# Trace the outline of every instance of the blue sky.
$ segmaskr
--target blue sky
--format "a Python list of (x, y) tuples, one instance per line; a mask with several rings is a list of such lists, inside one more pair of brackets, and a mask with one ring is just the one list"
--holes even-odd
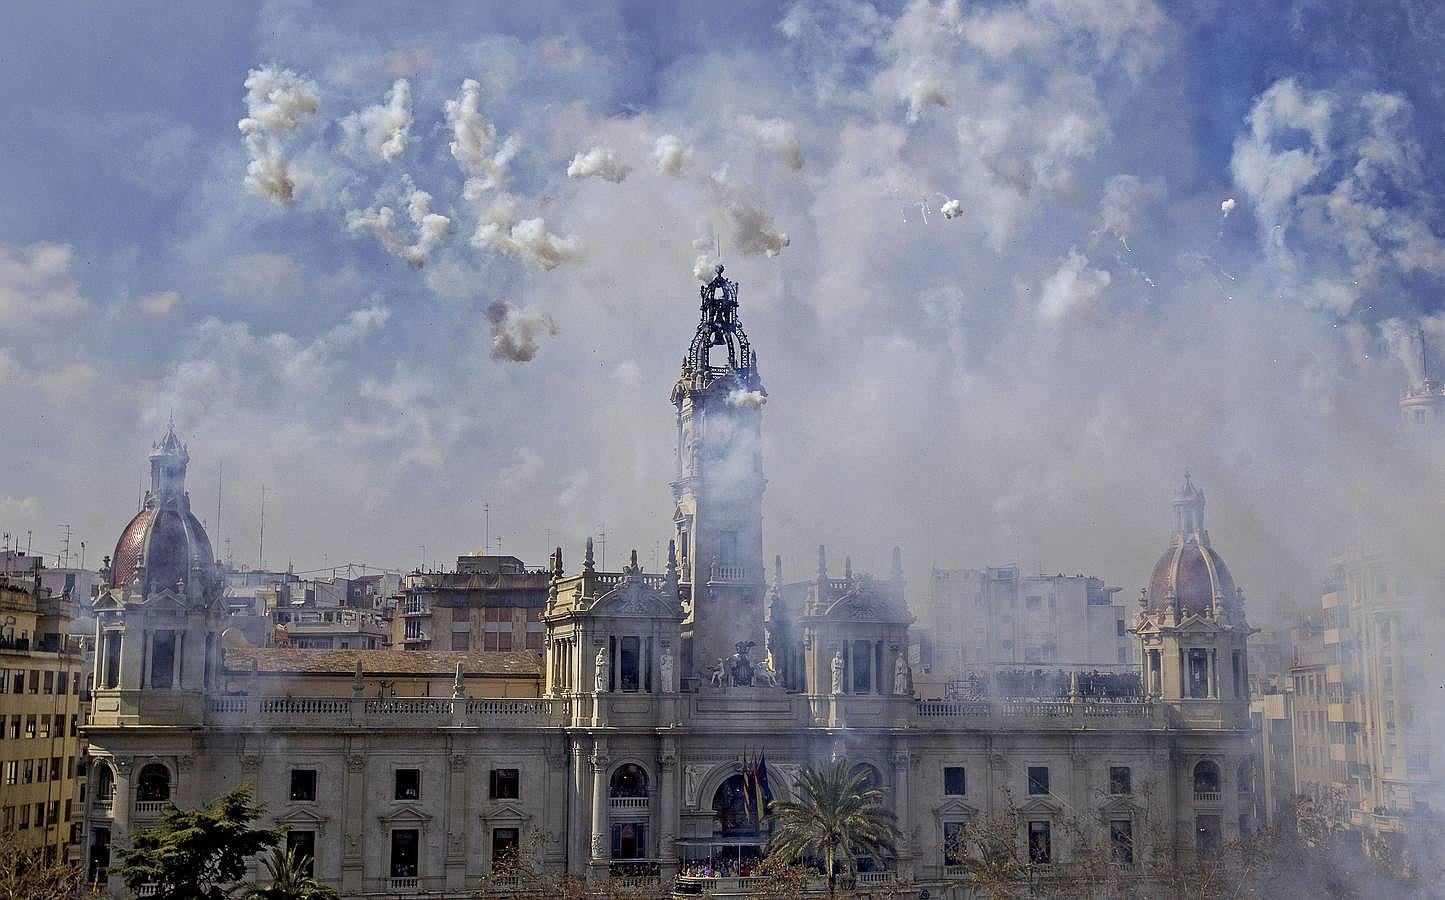
[(0, 525), (52, 553), (63, 521), (100, 557), (132, 511), (147, 449), (172, 413), (191, 449), (193, 502), (214, 521), (217, 465), (226, 468), (221, 534), (238, 563), (255, 564), (260, 484), (268, 485), (267, 563), (413, 565), (481, 546), (483, 502), (504, 549), (540, 563), (547, 537), (572, 545), (605, 528), (617, 554), (667, 541), (672, 429), (667, 393), (696, 317), (694, 269), (721, 246), (768, 384), (766, 541), (803, 575), (817, 542), (879, 568), (897, 542), (911, 568), (1006, 563), (1099, 574), (1133, 591), (1165, 539), (1167, 495), (1187, 465), (1209, 493), (1211, 530), (1246, 588), (1269, 597), (1305, 591), (1337, 544), (1359, 530), (1418, 531), (1430, 513), (1410, 506), (1429, 468), (1389, 438), (1414, 331), (1440, 338), (1443, 12), (1427, 3), (820, 3), (20, 5), (0, 34), (0, 196), (0, 383), (4, 383)]

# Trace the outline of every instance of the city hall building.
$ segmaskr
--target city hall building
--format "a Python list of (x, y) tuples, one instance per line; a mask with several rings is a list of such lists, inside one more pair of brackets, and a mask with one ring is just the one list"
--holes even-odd
[(869, 860), (860, 881), (941, 885), (962, 873), (947, 838), (971, 818), (1006, 808), (1017, 810), (1019, 844), (1040, 864), (1068, 863), (1075, 825), (1097, 826), (1118, 861), (1139, 864), (1211, 853), (1250, 830), (1252, 773), (1244, 601), (1204, 527), (1204, 494), (1187, 481), (1174, 498), (1175, 533), (1144, 589), (1133, 621), (1140, 690), (1126, 696), (1089, 690), (1076, 675), (1067, 690), (1042, 696), (970, 691), (937, 698), (917, 697), (908, 660), (910, 614), (898, 549), (887, 574), (840, 573), (821, 547), (813, 578), (787, 584), (763, 554), (761, 420), (766, 393), (738, 312), (738, 286), (719, 269), (701, 292), (701, 318), (671, 396), (678, 427), (672, 534), (663, 571), (645, 572), (633, 557), (619, 572), (598, 571), (591, 548), (550, 559), (541, 651), (311, 650), (251, 647), (228, 625), (215, 554), (184, 490), (188, 451), (170, 430), (150, 454), (152, 482), (143, 508), (121, 533), (98, 600), (85, 840), (90, 874), (120, 896), (109, 853), (172, 804), (194, 807), (239, 784), (253, 784), (269, 825), (287, 827), (287, 842), (314, 857), (315, 873), (349, 895), (465, 894), (478, 888), (496, 860), (521, 845), (546, 867), (599, 881), (615, 874), (720, 895), (748, 890), (741, 868), (716, 864), (753, 858), (766, 842), (766, 827), (743, 797), (744, 771), (763, 752), (773, 797), (789, 799), (800, 768), (842, 758), (884, 789), (900, 830), (896, 859)]

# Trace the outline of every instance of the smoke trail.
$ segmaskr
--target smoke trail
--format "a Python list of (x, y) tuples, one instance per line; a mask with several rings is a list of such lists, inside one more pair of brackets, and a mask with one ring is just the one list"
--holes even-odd
[(493, 346), (491, 354), (494, 359), (512, 362), (528, 362), (535, 358), (539, 348), (539, 338), (543, 336), (556, 336), (560, 330), (550, 315), (520, 310), (508, 301), (500, 300), (488, 306), (484, 314), (493, 327)]
[(319, 107), (316, 85), (291, 70), (266, 66), (249, 71), (245, 81), (247, 116), (237, 123), (250, 158), (245, 179), (247, 187), (280, 203), (290, 203), (294, 198), (295, 185), (282, 151), (282, 136), (293, 131), (305, 120), (315, 115)]

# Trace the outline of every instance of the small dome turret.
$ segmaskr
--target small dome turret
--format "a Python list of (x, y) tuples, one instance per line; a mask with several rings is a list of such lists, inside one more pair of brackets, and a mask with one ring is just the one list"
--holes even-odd
[(151, 588), (174, 587), (189, 580), (192, 572), (198, 570), (210, 577), (215, 561), (212, 546), (202, 525), (192, 512), (184, 486), (189, 457), (185, 445), (178, 439), (172, 422), (161, 440), (155, 443), (149, 455), (152, 484), (140, 510), (126, 526), (117, 543), (111, 567), (109, 585), (116, 587), (131, 585), (139, 578), (142, 594), (148, 594)]

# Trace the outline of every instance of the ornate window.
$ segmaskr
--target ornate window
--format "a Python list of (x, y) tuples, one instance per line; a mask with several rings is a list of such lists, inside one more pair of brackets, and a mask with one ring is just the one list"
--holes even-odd
[(136, 800), (142, 802), (148, 802), (167, 801), (171, 799), (170, 775), (165, 766), (153, 763), (145, 766), (141, 769), (138, 778)]

